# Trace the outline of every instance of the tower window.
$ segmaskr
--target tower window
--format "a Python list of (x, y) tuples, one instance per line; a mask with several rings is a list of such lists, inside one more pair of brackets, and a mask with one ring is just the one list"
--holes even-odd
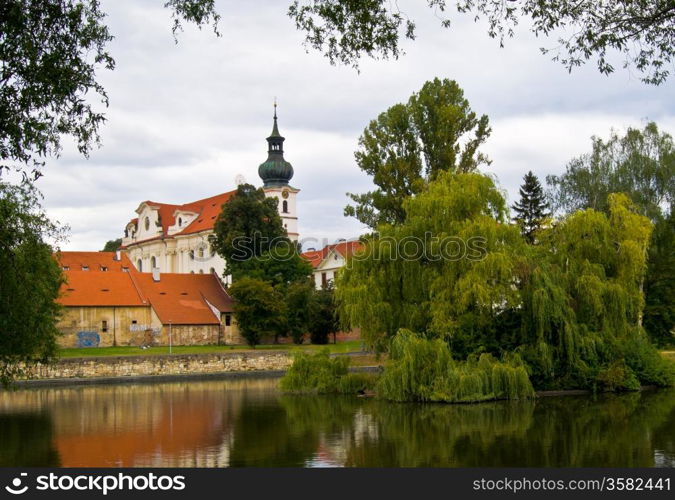
[(144, 226), (146, 231), (149, 230), (150, 222), (149, 217), (145, 217), (144, 222)]
[(137, 268), (139, 272), (142, 272), (142, 261), (143, 260), (139, 259), (137, 261)]
[(156, 258), (157, 257), (153, 256), (151, 258), (151, 269), (155, 269), (157, 267), (157, 263)]
[(178, 226), (181, 227), (182, 225), (182, 218), (179, 217), (178, 222)]
[(283, 213), (288, 213), (288, 201), (284, 200), (282, 204), (282, 209)]

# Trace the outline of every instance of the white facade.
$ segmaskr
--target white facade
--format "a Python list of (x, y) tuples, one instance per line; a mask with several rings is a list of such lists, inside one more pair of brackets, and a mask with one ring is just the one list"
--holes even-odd
[[(214, 234), (213, 227), (222, 204), (234, 191), (204, 200), (183, 205), (171, 205), (149, 202), (142, 202), (136, 210), (138, 216), (127, 224), (121, 246), (138, 271), (149, 272), (156, 268), (162, 272), (175, 273), (192, 273), (199, 274), (216, 273), (220, 278), (225, 274), (225, 260), (215, 252), (210, 243), (210, 237)], [(267, 196), (277, 198), (279, 214), (290, 239), (294, 241), (298, 240), (297, 194), (300, 190), (286, 186), (265, 189)], [(193, 223), (202, 230), (192, 231)]]
[(298, 227), (297, 206), (296, 202), (297, 194), (300, 190), (289, 186), (277, 187), (264, 188), (267, 197), (275, 197), (278, 201), (278, 207), (279, 213), (282, 219), (283, 226), (286, 231), (288, 236), (292, 241), (297, 242), (299, 237)]
[(333, 247), (319, 265), (314, 270), (313, 275), (315, 283), (315, 287), (318, 289), (327, 286), (328, 283), (334, 283), (337, 271), (345, 265), (345, 258), (337, 251)]

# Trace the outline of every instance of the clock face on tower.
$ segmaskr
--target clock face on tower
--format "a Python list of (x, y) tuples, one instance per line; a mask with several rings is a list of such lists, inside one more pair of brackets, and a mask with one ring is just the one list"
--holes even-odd
[(289, 197), (289, 193), (288, 190), (284, 190), (283, 192), (282, 190), (282, 196), (285, 200), (286, 199)]

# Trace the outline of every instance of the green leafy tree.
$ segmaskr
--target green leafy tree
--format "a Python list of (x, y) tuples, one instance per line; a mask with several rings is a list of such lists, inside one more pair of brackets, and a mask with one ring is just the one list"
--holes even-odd
[(234, 306), (234, 312), (240, 332), (250, 346), (254, 346), (260, 343), (263, 338), (275, 336), (275, 340), (284, 329), (286, 309), (283, 296), (268, 283), (260, 280), (245, 277), (236, 281), (229, 289), (231, 296), (235, 299)]
[(238, 279), (243, 276), (264, 280), (276, 287), (284, 288), (295, 282), (305, 282), (312, 272), (311, 265), (300, 256), (295, 243), (284, 237), (277, 240), (276, 244), (262, 255), (239, 262), (233, 267), (234, 271), (232, 275), (234, 280)]
[(597, 137), (592, 137), (592, 151), (571, 160), (568, 164), (564, 173), (559, 176), (552, 175), (547, 177), (547, 181), (551, 188), (551, 195), (556, 209), (569, 213), (579, 209), (591, 208), (607, 212), (609, 204), (608, 199), (609, 194), (621, 192), (628, 195), (642, 214), (648, 216), (653, 221), (670, 212), (675, 198), (675, 149), (672, 138), (668, 133), (660, 132), (656, 123), (650, 122), (645, 125), (644, 129), (628, 128), (625, 135), (619, 136), (614, 130), (607, 141)]
[(427, 183), (443, 171), (468, 172), (475, 170), (480, 165), (489, 163), (488, 159), (477, 150), (485, 141), (491, 132), (487, 115), (477, 116), (472, 110), (461, 89), (455, 81), (435, 79), (425, 83), (421, 90), (411, 96), (407, 104), (394, 105), (367, 126), (359, 140), (359, 150), (354, 154), (359, 168), (372, 177), (377, 189), (364, 194), (348, 194), (356, 204), (345, 208), (345, 215), (354, 217), (375, 230), (379, 224), (399, 224), (405, 219), (404, 200), (423, 191)]
[(105, 252), (114, 252), (118, 250), (121, 246), (122, 242), (122, 238), (117, 238), (119, 239), (111, 240), (107, 241), (102, 251)]
[(644, 327), (654, 342), (663, 347), (671, 347), (675, 345), (675, 215), (672, 211), (667, 218), (659, 219), (655, 225), (648, 256), (648, 268), (644, 284), (645, 300), (646, 301), (643, 322)]
[(286, 330), (296, 344), (302, 344), (306, 334), (310, 328), (312, 319), (311, 314), (311, 308), (314, 291), (313, 281), (307, 279), (295, 281), (286, 286), (283, 292), (286, 303), (286, 317), (285, 315)]
[[(0, 5), (0, 80), (3, 86), (0, 95), (0, 171), (11, 168), (38, 178), (47, 157), (60, 155), (64, 136), (73, 137), (80, 152), (86, 156), (99, 141), (99, 130), (105, 119), (104, 113), (94, 105), (98, 102), (104, 109), (110, 103), (105, 89), (97, 79), (97, 70), (113, 70), (115, 63), (106, 46), (113, 38), (104, 22), (105, 16), (97, 0), (5, 0)], [(200, 26), (213, 22), (214, 28), (219, 18), (214, 9), (213, 0), (171, 0), (164, 3), (166, 7), (171, 9), (174, 17), (174, 33), (179, 29), (183, 20)]]
[(329, 282), (327, 286), (319, 290), (315, 290), (313, 294), (309, 309), (309, 331), (312, 344), (327, 344), (330, 335), (333, 334), (333, 342), (336, 343), (336, 334), (339, 330), (339, 321), (332, 282)]
[(279, 242), (285, 241), (285, 232), (278, 212), (276, 199), (267, 197), (264, 191), (249, 184), (238, 185), (237, 191), (223, 206), (214, 226), (214, 234), (211, 239), (212, 246), (226, 261), (226, 274), (239, 274), (247, 269), (247, 262), (268, 252)]
[(548, 205), (541, 184), (536, 176), (530, 170), (524, 177), (524, 182), (519, 191), (521, 199), (512, 206), (516, 214), (515, 219), (521, 229), (521, 233), (529, 244), (535, 243), (535, 233), (542, 228), (542, 222), (551, 215), (548, 211)]
[(674, 238), (672, 221), (673, 203), (675, 196), (675, 150), (672, 137), (660, 131), (654, 122), (649, 122), (642, 130), (629, 128), (623, 137), (613, 131), (608, 141), (593, 137), (592, 152), (571, 160), (561, 176), (550, 176), (546, 179), (551, 186), (551, 196), (559, 210), (570, 213), (578, 209), (591, 208), (608, 213), (610, 193), (621, 192), (628, 195), (639, 212), (648, 217), (656, 224), (648, 258), (649, 264), (644, 284), (647, 305), (644, 312), (644, 325), (652, 339), (661, 344), (669, 342), (669, 333), (675, 329), (675, 302), (671, 300), (675, 281), (675, 270), (668, 242)]
[(382, 227), (380, 234), (367, 241), (365, 250), (352, 258), (349, 265), (338, 275), (335, 292), (339, 305), (340, 317), (346, 328), (360, 327), (365, 340), (373, 347), (382, 348), (402, 328), (452, 340), (454, 351), (466, 353), (483, 344), (499, 345), (499, 339), (491, 334), (495, 319), (508, 306), (517, 307), (520, 298), (514, 288), (515, 270), (522, 266), (525, 253), (525, 244), (517, 227), (507, 224), (507, 209), (504, 199), (491, 178), (475, 173), (455, 174), (445, 171), (429, 184), (427, 190), (405, 201), (406, 220), (402, 225)]
[(469, 360), (485, 352), (506, 360), (516, 355), (526, 362), (534, 387), (593, 387), (635, 389), (640, 383), (666, 385), (672, 383), (672, 369), (646, 339), (639, 324), (645, 301), (640, 285), (645, 274), (647, 249), (652, 229), (648, 218), (641, 216), (625, 194), (610, 195), (608, 214), (589, 209), (576, 212), (540, 232), (539, 245), (527, 245), (516, 226), (506, 224), (506, 203), (491, 179), (483, 175), (442, 173), (424, 192), (405, 201), (406, 219), (402, 225), (384, 227), (340, 274), (336, 286), (341, 318), (347, 327), (361, 327), (365, 340), (372, 346), (386, 349), (395, 335), (404, 328), (430, 338), (444, 339), (456, 360)]
[[(556, 49), (541, 48), (544, 54), (550, 53), (570, 71), (591, 59), (596, 59), (598, 70), (605, 75), (616, 70), (610, 61), (614, 53), (624, 56), (624, 67), (640, 73), (643, 82), (657, 85), (667, 80), (675, 51), (675, 7), (671, 0), (553, 0), (545, 2), (537, 0), (459, 0), (452, 2), (445, 0), (428, 0), (428, 4), (439, 18), (441, 25), (447, 28), (451, 27), (451, 18), (444, 16), (451, 3), (455, 4), (459, 13), (472, 15), (476, 21), (482, 17), (487, 19), (489, 37), (498, 39), (502, 47), (506, 38), (514, 36), (514, 29), (520, 20), (530, 20), (530, 29), (535, 35), (544, 37), (557, 36), (561, 29), (566, 34), (558, 37)], [(416, 23), (394, 3), (383, 0), (294, 0), (288, 12), (299, 30), (305, 33), (305, 44), (323, 53), (332, 64), (338, 63), (357, 66), (361, 56), (396, 58), (403, 52), (400, 46), (401, 39), (416, 39)]]
[(60, 267), (53, 257), (53, 251), (48, 241), (62, 238), (63, 230), (49, 220), (40, 207), (38, 193), (29, 182), (16, 186), (0, 182), (0, 381), (4, 386), (22, 371), (20, 365), (48, 361), (56, 355), (56, 339), (59, 333), (55, 326), (61, 309), (56, 302), (63, 279)]

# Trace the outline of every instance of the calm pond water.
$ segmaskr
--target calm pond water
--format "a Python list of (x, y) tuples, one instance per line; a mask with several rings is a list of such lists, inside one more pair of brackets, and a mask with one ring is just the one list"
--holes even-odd
[(645, 466), (675, 467), (675, 390), (594, 397), (549, 397), (534, 401), (488, 403), (473, 405), (421, 405), (388, 403), (366, 398), (322, 396), (290, 396), (279, 393), (275, 379), (242, 380), (36, 389), (0, 393), (0, 466), (175, 466), (232, 467), (269, 466), (307, 467), (332, 466), (389, 467), (411, 466), (454, 467), (489, 466), (493, 467), (584, 466), (592, 467)]

